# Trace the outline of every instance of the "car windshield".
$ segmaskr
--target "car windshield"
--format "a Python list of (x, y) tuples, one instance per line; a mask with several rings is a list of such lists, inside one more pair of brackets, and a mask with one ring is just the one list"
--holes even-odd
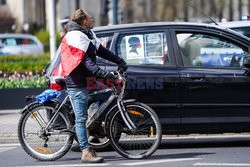
[(240, 33), (248, 37), (249, 39), (250, 37), (250, 27), (243, 27), (239, 28), (231, 28), (231, 29)]

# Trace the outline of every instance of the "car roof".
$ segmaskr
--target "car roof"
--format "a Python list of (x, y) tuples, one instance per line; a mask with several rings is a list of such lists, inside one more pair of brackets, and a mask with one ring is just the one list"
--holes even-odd
[(6, 33), (4, 34), (0, 34), (0, 38), (12, 37), (21, 38), (34, 38), (32, 39), (36, 38), (36, 37), (30, 34), (24, 34), (10, 33)]
[(206, 27), (214, 27), (213, 25), (209, 24), (202, 23), (190, 22), (146, 22), (142, 23), (136, 23), (122, 24), (114, 25), (102, 26), (96, 27), (95, 26), (94, 31), (101, 31), (119, 29), (123, 29), (137, 27), (141, 27), (154, 26), (152, 27), (161, 26), (176, 26), (180, 27), (185, 26), (190, 26), (201, 27), (199, 26)]
[(229, 22), (224, 22), (218, 23), (219, 25), (224, 27), (231, 28), (237, 28), (246, 27), (250, 27), (250, 21), (233, 21)]
[(170, 27), (179, 28), (207, 28), (216, 30), (220, 30), (228, 32), (237, 36), (240, 36), (242, 41), (248, 41), (249, 44), (250, 42), (250, 38), (247, 37), (232, 30), (226, 27), (211, 24), (192, 22), (145, 22), (143, 23), (134, 23), (124, 24), (112, 25), (95, 27), (95, 28), (92, 30), (96, 32), (107, 31), (105, 32), (120, 30), (124, 30), (134, 28), (153, 27), (168, 26), (166, 27), (172, 28)]

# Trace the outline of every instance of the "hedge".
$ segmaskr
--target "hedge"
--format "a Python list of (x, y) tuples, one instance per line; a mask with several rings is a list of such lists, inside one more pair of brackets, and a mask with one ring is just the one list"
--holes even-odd
[(45, 77), (43, 76), (29, 76), (31, 77), (17, 78), (11, 78), (13, 77), (7, 78), (0, 78), (0, 89), (20, 88), (40, 88), (47, 87), (47, 81)]
[(42, 73), (42, 72), (44, 68), (48, 63), (50, 59), (50, 55), (47, 53), (48, 54), (36, 55), (27, 55), (19, 56), (21, 55), (5, 56), (0, 56), (0, 72), (1, 70), (3, 74), (4, 73), (10, 74), (15, 72), (22, 73), (29, 72), (38, 73)]

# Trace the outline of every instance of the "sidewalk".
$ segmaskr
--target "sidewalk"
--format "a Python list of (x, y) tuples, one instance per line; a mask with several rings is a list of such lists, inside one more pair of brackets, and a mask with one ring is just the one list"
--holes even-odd
[(17, 128), (19, 119), (21, 115), (20, 116), (19, 111), (22, 109), (14, 109), (10, 110), (0, 110), (0, 144), (18, 143), (19, 143), (17, 135)]

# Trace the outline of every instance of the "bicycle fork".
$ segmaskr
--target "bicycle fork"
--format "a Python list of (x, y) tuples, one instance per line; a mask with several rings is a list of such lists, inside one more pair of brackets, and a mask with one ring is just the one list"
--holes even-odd
[(132, 130), (136, 128), (136, 127), (132, 120), (131, 121), (129, 114), (128, 116), (128, 112), (127, 112), (125, 107), (123, 103), (121, 98), (118, 98), (117, 103), (119, 110), (121, 114), (122, 118), (126, 125), (129, 129), (130, 130)]

